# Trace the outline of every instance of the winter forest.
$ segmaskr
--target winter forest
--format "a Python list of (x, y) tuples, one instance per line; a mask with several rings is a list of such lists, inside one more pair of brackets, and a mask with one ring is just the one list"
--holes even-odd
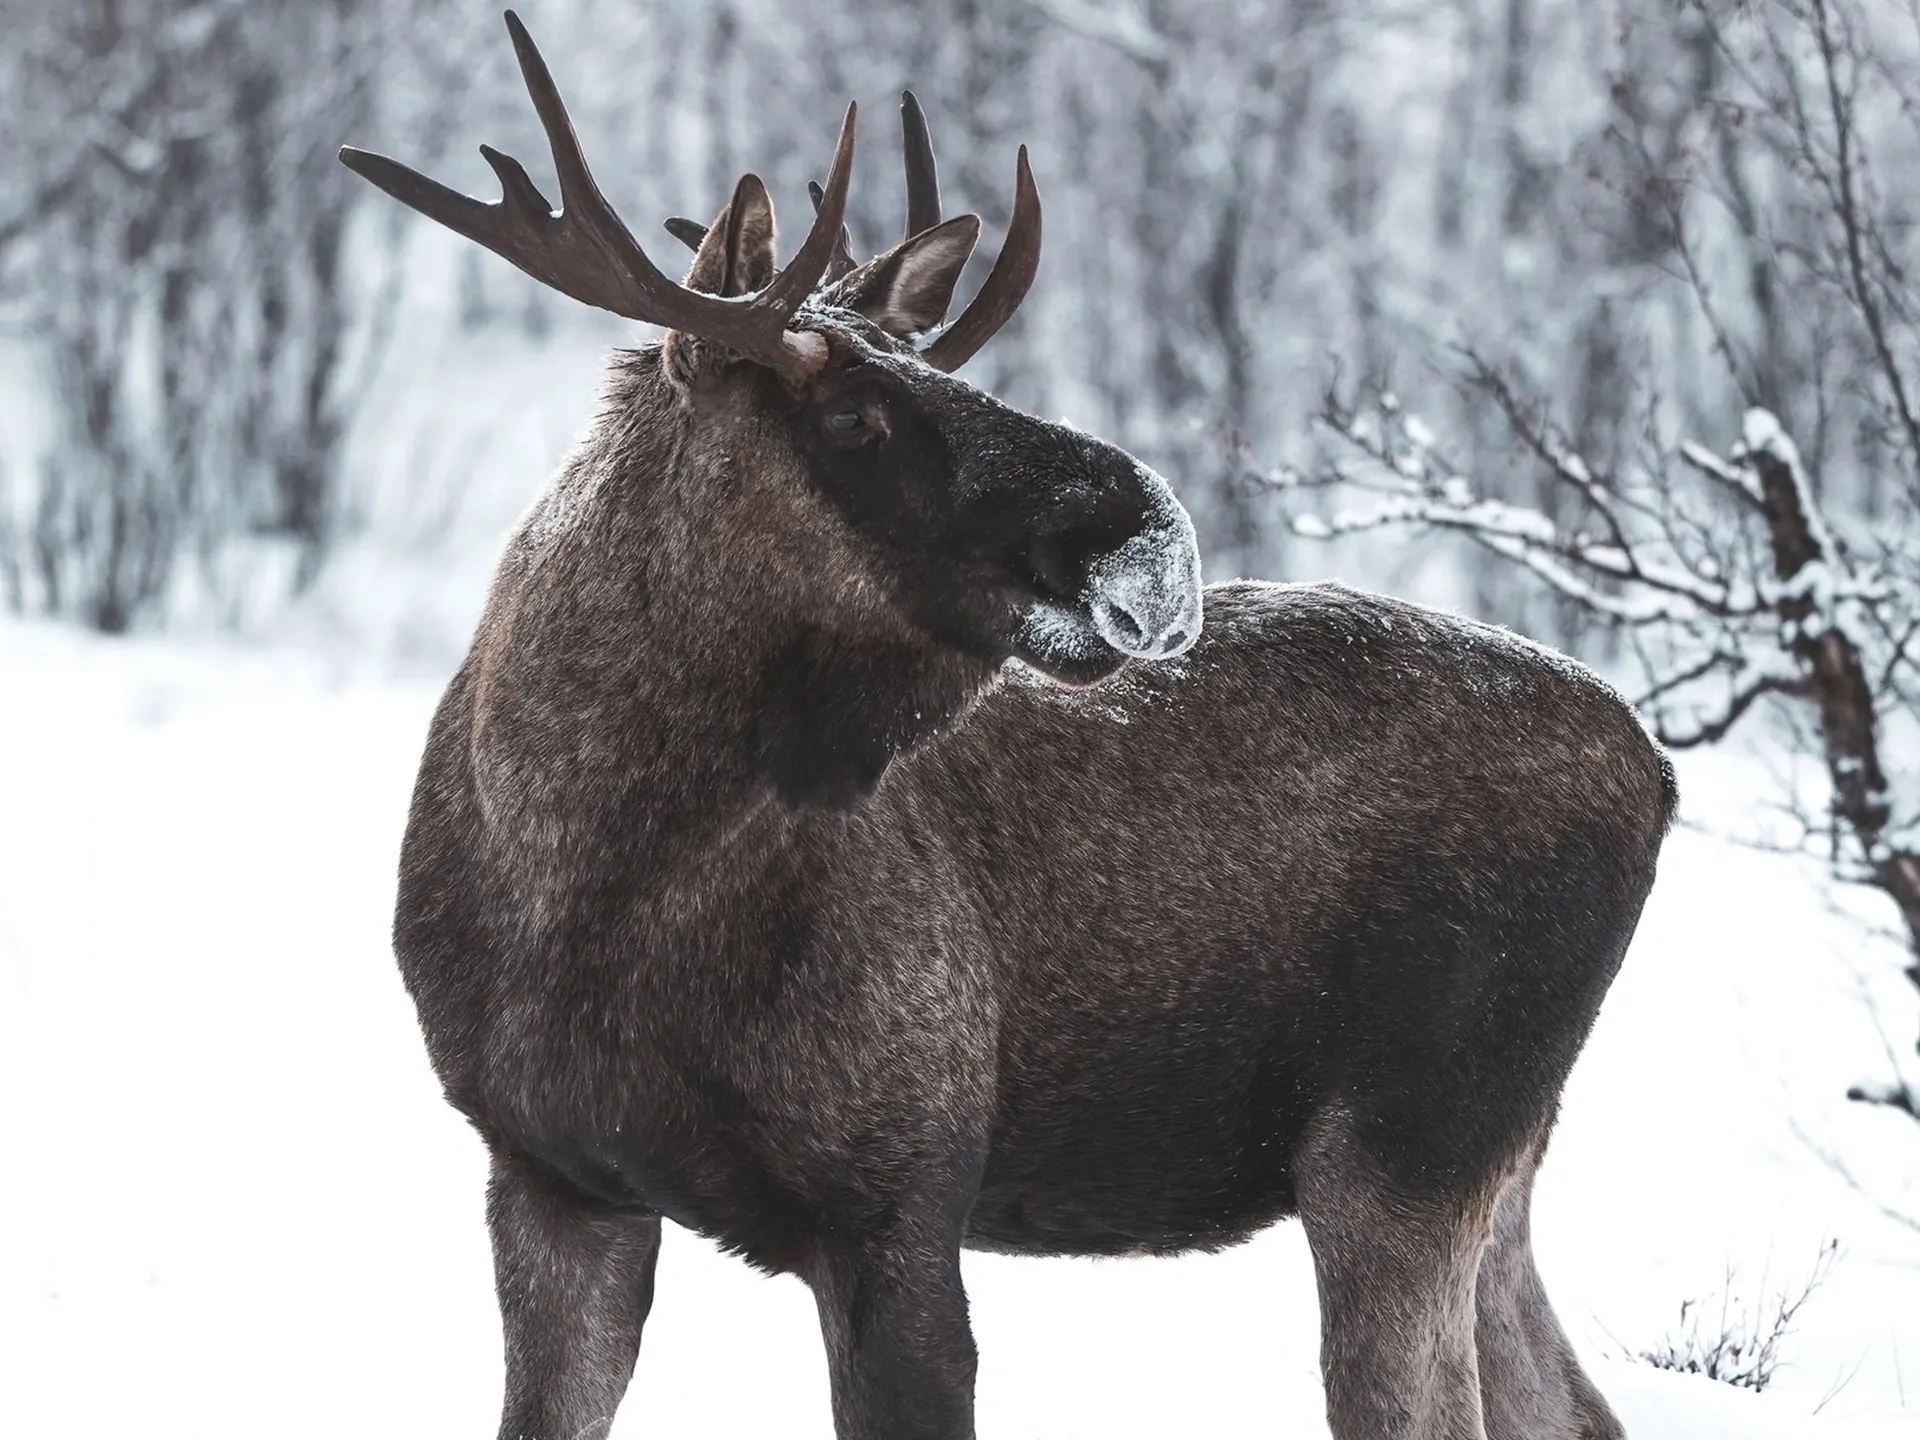
[[(985, 221), (956, 312), (1005, 235), (1023, 143), (1045, 207), (1044, 254), (1033, 293), (964, 377), (1025, 410), (1118, 443), (1168, 478), (1198, 526), (1205, 579), (1344, 580), (1505, 625), (1601, 670), (1677, 757), (1683, 809), (1638, 937), (1570, 1085), (1535, 1209), (1541, 1265), (1562, 1317), (1633, 1436), (1920, 1436), (1920, 186), (1920, 0), (521, 0), (603, 189), (662, 269), (686, 263), (666, 217), (713, 218), (745, 170), (765, 177), (792, 253), (848, 99), (862, 108), (848, 225), (861, 256), (894, 243), (904, 206), (895, 106), (910, 86), (928, 114), (947, 208)], [(0, 1384), (25, 1434), (197, 1436), (484, 1433), (500, 1387), (479, 1146), (439, 1096), (387, 947), (395, 858), (426, 717), (466, 648), (505, 535), (597, 413), (605, 357), (657, 335), (569, 300), (382, 196), (337, 163), (342, 143), (379, 151), (491, 200), (483, 141), (552, 173), (495, 5), (411, 0), (4, 0), (0, 8), (0, 1121), (16, 1145), (0, 1204)], [(1296, 1226), (1237, 1251), (1170, 1261), (966, 1261), (981, 1352), (980, 1431), (989, 1435), (1321, 1434), (1314, 1275)], [(620, 1435), (829, 1433), (812, 1302), (680, 1234), (672, 1237)]]

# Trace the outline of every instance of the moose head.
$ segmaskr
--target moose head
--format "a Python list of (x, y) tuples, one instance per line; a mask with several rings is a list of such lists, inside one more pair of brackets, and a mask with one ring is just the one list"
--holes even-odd
[(562, 207), (556, 212), (514, 158), (481, 146), (505, 193), (495, 204), (466, 197), (386, 157), (345, 147), (342, 161), (396, 199), (505, 258), (548, 286), (588, 304), (669, 329), (656, 361), (683, 431), (678, 457), (725, 457), (738, 505), (750, 490), (761, 509), (824, 505), (837, 532), (820, 540), (820, 562), (841, 570), (837, 593), (879, 597), (921, 639), (989, 670), (1014, 657), (1067, 685), (1093, 684), (1130, 660), (1172, 657), (1193, 643), (1201, 624), (1199, 565), (1193, 525), (1164, 480), (1123, 451), (1069, 427), (1026, 416), (953, 375), (1014, 313), (1038, 268), (1041, 206), (1023, 146), (1010, 231), (990, 275), (957, 321), (922, 343), (941, 323), (982, 228), (975, 214), (942, 219), (937, 172), (923, 117), (909, 94), (903, 106), (909, 199), (905, 238), (865, 263), (854, 263), (843, 222), (854, 153), (856, 107), (849, 105), (810, 231), (786, 268), (777, 267), (775, 213), (763, 181), (748, 173), (711, 226), (674, 218), (667, 229), (698, 250), (683, 284), (657, 269), (597, 187), (545, 62), (513, 12), (505, 19), (558, 175)]

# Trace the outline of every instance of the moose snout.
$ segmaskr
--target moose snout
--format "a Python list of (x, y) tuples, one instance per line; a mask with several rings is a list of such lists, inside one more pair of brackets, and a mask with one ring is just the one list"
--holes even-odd
[(1199, 555), (1193, 527), (1184, 510), (1172, 502), (1156, 523), (1092, 564), (1086, 596), (1094, 626), (1106, 643), (1131, 658), (1160, 659), (1182, 654), (1198, 637), (1202, 619)]

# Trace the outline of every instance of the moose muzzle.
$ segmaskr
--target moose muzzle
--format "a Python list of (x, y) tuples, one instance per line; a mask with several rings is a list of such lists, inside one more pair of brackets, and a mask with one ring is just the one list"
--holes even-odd
[(1085, 596), (1095, 629), (1106, 643), (1131, 658), (1160, 659), (1182, 654), (1199, 636), (1202, 619), (1200, 564), (1196, 535), (1190, 518), (1161, 478), (1146, 472), (1157, 492), (1147, 528), (1091, 563)]

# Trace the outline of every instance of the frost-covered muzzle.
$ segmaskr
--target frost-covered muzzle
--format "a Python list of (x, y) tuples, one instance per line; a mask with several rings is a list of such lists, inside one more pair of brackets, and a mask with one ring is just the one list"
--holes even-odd
[(1144, 466), (1134, 467), (1142, 522), (1132, 535), (1087, 557), (1079, 592), (1072, 603), (1052, 597), (1034, 602), (1024, 614), (1018, 643), (1022, 658), (1063, 680), (1085, 683), (1110, 672), (1125, 659), (1163, 660), (1186, 651), (1198, 637), (1202, 623), (1200, 561), (1193, 523), (1164, 480)]
[(1194, 531), (1187, 513), (1174, 501), (1169, 522), (1136, 536), (1092, 564), (1086, 597), (1092, 623), (1103, 640), (1120, 652), (1132, 658), (1161, 659), (1182, 653), (1197, 638), (1201, 624), (1200, 567)]

